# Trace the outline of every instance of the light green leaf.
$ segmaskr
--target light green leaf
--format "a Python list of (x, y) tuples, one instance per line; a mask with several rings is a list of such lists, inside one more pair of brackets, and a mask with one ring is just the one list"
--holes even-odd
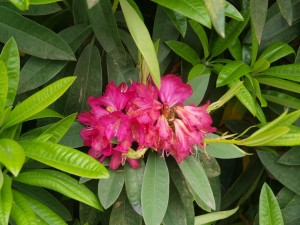
[(227, 84), (230, 83), (244, 75), (248, 74), (253, 69), (244, 63), (245, 62), (239, 61), (232, 61), (224, 66), (220, 72), (216, 83), (217, 87), (219, 87)]
[(277, 201), (276, 198), (271, 189), (265, 182), (264, 184), (261, 191), (259, 202), (259, 223), (262, 225), (284, 225), (282, 215)]
[(279, 163), (287, 165), (300, 165), (300, 146), (296, 146), (290, 149), (284, 154), (280, 158), (278, 161)]
[(292, 1), (290, 0), (278, 0), (276, 1), (280, 10), (280, 12), (290, 26), (292, 25), (293, 19), (293, 14)]
[(13, 107), (14, 106), (9, 106), (11, 107), (7, 107), (4, 111), (0, 112), (0, 126), (1, 128), (3, 124), (10, 112)]
[(61, 1), (63, 0), (29, 0), (29, 3), (34, 5), (47, 4)]
[(208, 39), (204, 29), (203, 28), (198, 22), (191, 20), (190, 19), (189, 23), (193, 29), (194, 31), (197, 35), (202, 45), (202, 46), (204, 53), (204, 58), (206, 59), (209, 55), (209, 50)]
[(64, 118), (64, 116), (57, 112), (49, 108), (46, 108), (41, 111), (37, 113), (31, 117), (27, 119), (26, 120), (26, 121), (38, 119), (47, 118), (52, 118), (50, 117), (57, 118)]
[(21, 10), (27, 10), (29, 7), (29, 0), (9, 0), (11, 3), (15, 5), (15, 7), (16, 7)]
[(160, 70), (157, 58), (155, 49), (149, 33), (145, 25), (136, 12), (129, 3), (125, 0), (120, 0), (121, 7), (127, 24), (129, 30), (137, 46), (148, 66), (153, 80), (157, 87), (160, 88)]
[(190, 187), (194, 192), (209, 208), (214, 209), (216, 208), (215, 201), (211, 187), (209, 181), (203, 168), (201, 164), (195, 160), (193, 156), (189, 156), (191, 157), (186, 158), (179, 166), (187, 182), (190, 186)]
[[(208, 155), (216, 158), (227, 159), (234, 158), (238, 158), (243, 157), (247, 155), (248, 154), (237, 146), (233, 144), (227, 144), (215, 142), (210, 142), (210, 139), (217, 139), (221, 137), (215, 134), (211, 133), (207, 135), (208, 136), (204, 140), (207, 144), (204, 150)], [(198, 151), (204, 151), (202, 150), (198, 148)], [(207, 139), (207, 143), (206, 141)]]
[(266, 75), (281, 78), (294, 81), (300, 81), (300, 64), (289, 64), (287, 65), (283, 65), (271, 67), (268, 69), (259, 74), (260, 75)]
[(204, 0), (204, 2), (209, 13), (210, 17), (210, 18), (215, 29), (220, 36), (224, 38), (225, 36), (225, 0)]
[(286, 107), (290, 107), (296, 109), (300, 109), (300, 99), (284, 93), (276, 91), (270, 90), (262, 90), (262, 96), (268, 101), (269, 101), (282, 105)]
[[(2, 169), (0, 169), (0, 190), (1, 190), (3, 185), (4, 179)], [(1, 165), (0, 167), (2, 167)]]
[(157, 151), (149, 154), (146, 165), (144, 175), (142, 187), (141, 198), (142, 207), (144, 220), (147, 225), (156, 225), (161, 223), (166, 212), (168, 204), (169, 198), (169, 174), (167, 166), (164, 158), (161, 158)]
[(2, 188), (0, 188), (0, 224), (3, 225), (7, 225), (9, 220), (9, 217), (13, 201), (12, 191), (11, 186), (12, 182), (10, 177), (7, 174), (3, 174), (4, 179)]
[(236, 213), (239, 208), (240, 207), (236, 207), (236, 208), (231, 210), (223, 211), (214, 212), (198, 216), (195, 217), (195, 225), (207, 225), (205, 224), (209, 223), (223, 219), (227, 218), (235, 213)]
[(242, 15), (240, 13), (232, 4), (227, 1), (225, 1), (225, 16), (232, 18), (239, 21), (243, 21), (244, 19)]
[(262, 35), (266, 19), (268, 7), (268, 0), (253, 0), (249, 2), (251, 3), (250, 4), (251, 20), (253, 24), (254, 28), (254, 31), (256, 35), (256, 37), (259, 43), (261, 42)]
[(166, 44), (178, 55), (190, 63), (194, 66), (199, 63), (201, 62), (201, 61), (197, 53), (193, 48), (186, 44), (182, 42), (176, 41), (166, 41)]
[(196, 21), (209, 28), (211, 28), (211, 23), (209, 15), (207, 10), (203, 2), (202, 1), (192, 0), (179, 0), (175, 1), (163, 0), (152, 0), (160, 5), (178, 12), (179, 13), (187, 17)]
[(0, 93), (0, 113), (2, 113), (5, 107), (6, 103), (7, 96), (8, 92), (8, 80), (6, 67), (4, 63), (0, 59), (0, 88), (1, 86)]
[(253, 73), (257, 73), (267, 70), (270, 66), (270, 62), (267, 60), (263, 58), (260, 58), (254, 63), (253, 68)]
[(46, 169), (35, 169), (33, 170), (27, 170), (26, 172), (20, 173), (18, 177), (14, 180), (27, 184), (47, 188), (58, 192), (64, 195), (73, 199), (84, 203), (97, 209), (102, 210), (100, 203), (96, 196), (86, 187), (82, 184), (79, 184), (77, 180), (66, 174), (58, 171)]
[(19, 53), (17, 45), (14, 39), (10, 38), (3, 47), (2, 52), (0, 56), (0, 60), (2, 60), (6, 67), (7, 73), (8, 85), (8, 89), (6, 102), (6, 106), (10, 106), (13, 104), (17, 91), (18, 87), (20, 70), (20, 66)]
[(272, 146), (293, 146), (300, 145), (300, 132), (295, 133), (291, 132), (286, 134), (285, 134), (276, 139), (269, 142), (265, 143), (265, 145)]
[(263, 77), (256, 77), (256, 78), (259, 83), (268, 85), (274, 87), (298, 93), (300, 93), (300, 84), (290, 81), (288, 81), (283, 79), (277, 78), (270, 78), (266, 76), (261, 76)]
[(25, 154), (23, 148), (15, 141), (11, 139), (0, 139), (0, 161), (14, 176), (18, 175), (24, 163), (25, 159)]
[(90, 156), (84, 153), (66, 146), (61, 145), (49, 142), (31, 141), (23, 141), (19, 143), (24, 149), (26, 156), (50, 166), (75, 175), (80, 176), (98, 179), (99, 178), (108, 178), (108, 173), (104, 166), (99, 162)]
[(75, 60), (75, 57), (72, 51), (62, 38), (49, 29), (22, 16), (17, 13), (10, 10), (4, 7), (0, 7), (0, 29), (7, 32), (0, 32), (0, 41), (5, 42), (12, 36), (14, 37), (19, 48), (21, 50), (27, 53), (41, 58), (61, 60)]
[(120, 194), (124, 185), (124, 174), (121, 172), (110, 170), (109, 171), (110, 175), (108, 179), (100, 179), (98, 185), (98, 196), (100, 201), (104, 208), (105, 209), (109, 208), (112, 204), (116, 201)]
[(286, 43), (282, 42), (275, 42), (266, 48), (261, 54), (259, 58), (260, 59), (264, 59), (268, 60), (271, 63), (277, 61), (277, 60), (286, 56), (290, 54), (295, 54), (295, 52), (293, 48)]
[(49, 85), (31, 96), (15, 107), (10, 113), (8, 117), (4, 123), (2, 129), (12, 126), (25, 120), (29, 118), (35, 114), (43, 110), (61, 96), (70, 86), (74, 81), (76, 77), (67, 77), (59, 80)]

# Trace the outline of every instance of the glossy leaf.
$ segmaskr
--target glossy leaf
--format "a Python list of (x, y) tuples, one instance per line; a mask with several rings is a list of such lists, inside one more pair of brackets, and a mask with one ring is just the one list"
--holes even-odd
[(195, 217), (195, 225), (204, 225), (208, 223), (209, 223), (223, 219), (227, 218), (236, 213), (239, 208), (237, 207), (231, 210), (223, 211), (219, 211), (206, 214), (198, 216)]
[(2, 113), (4, 110), (6, 102), (8, 90), (8, 83), (7, 70), (5, 64), (0, 59), (0, 87), (1, 85), (0, 94), (0, 112)]
[(23, 148), (15, 141), (11, 139), (0, 139), (0, 161), (14, 176), (18, 175), (24, 163), (25, 159), (25, 154)]
[(98, 49), (95, 45), (89, 44), (83, 51), (78, 60), (74, 73), (77, 76), (76, 80), (71, 87), (68, 93), (68, 98), (66, 104), (65, 102), (65, 107), (64, 114), (68, 115), (75, 112), (81, 112), (89, 109), (88, 101), (87, 100), (89, 96), (99, 96), (102, 91), (102, 70), (100, 61), (100, 54)]
[(275, 42), (266, 48), (261, 54), (259, 58), (260, 59), (265, 59), (269, 61), (271, 63), (276, 61), (279, 59), (291, 54), (295, 53), (293, 48), (286, 43), (280, 42)]
[(66, 60), (74, 60), (75, 56), (70, 48), (65, 42), (65, 41), (52, 31), (47, 28), (36, 23), (4, 7), (0, 7), (0, 29), (4, 29), (7, 31), (0, 33), (0, 42), (6, 42), (10, 36), (14, 36), (19, 49), (27, 53), (38, 57), (47, 59)]
[(253, 69), (241, 61), (232, 61), (224, 66), (220, 72), (216, 83), (217, 87), (223, 86), (236, 80), (242, 76), (248, 74)]
[(29, 0), (9, 0), (11, 3), (15, 5), (18, 9), (23, 10), (27, 10), (29, 7)]
[(292, 1), (290, 0), (278, 0), (276, 1), (280, 10), (280, 12), (290, 26), (292, 25), (293, 17)]
[[(216, 158), (227, 159), (234, 158), (238, 158), (243, 157), (247, 155), (248, 154), (237, 146), (233, 144), (216, 143), (208, 141), (211, 139), (217, 139), (221, 137), (215, 134), (211, 133), (210, 134), (209, 133), (204, 141), (208, 140), (207, 141), (207, 144), (204, 150), (208, 155)], [(204, 151), (202, 150), (198, 148), (198, 151)]]
[(227, 1), (225, 1), (225, 16), (232, 18), (239, 21), (243, 21), (244, 19), (240, 12), (230, 3)]
[(264, 184), (261, 191), (259, 202), (259, 222), (260, 224), (269, 225), (284, 225), (283, 220), (281, 212), (277, 201), (276, 198), (271, 189), (265, 182)]
[(185, 36), (187, 29), (187, 21), (186, 17), (179, 13), (175, 11), (165, 8), (164, 9), (164, 10), (170, 18), (174, 24), (177, 29), (183, 37)]
[(253, 24), (255, 34), (257, 39), (260, 44), (262, 36), (262, 35), (266, 19), (268, 7), (268, 0), (253, 0), (249, 2), (251, 3), (250, 4), (251, 20)]
[(194, 66), (199, 63), (201, 62), (201, 61), (197, 53), (193, 48), (186, 44), (182, 42), (176, 41), (167, 41), (166, 44), (178, 55), (190, 63)]
[(300, 81), (300, 64), (290, 64), (288, 65), (284, 65), (276, 66), (272, 67), (267, 70), (263, 71), (261, 74), (285, 79), (295, 81)]
[(129, 30), (137, 46), (149, 68), (150, 73), (152, 78), (154, 82), (159, 89), (160, 86), (160, 70), (157, 58), (155, 49), (149, 33), (145, 25), (136, 12), (129, 3), (125, 0), (120, 0), (120, 4), (127, 24)]
[(141, 195), (142, 185), (144, 175), (145, 165), (143, 160), (141, 160), (141, 163), (140, 168), (136, 169), (131, 168), (128, 164), (125, 165), (124, 174), (125, 182), (125, 186), (128, 199), (130, 203), (133, 208), (138, 214), (142, 215), (141, 199)]
[(116, 202), (114, 203), (110, 217), (109, 222), (111, 224), (134, 225), (142, 225), (142, 217), (134, 211), (134, 210), (128, 200), (125, 191), (123, 191), (120, 195)]
[(300, 165), (300, 147), (298, 146), (296, 146), (290, 149), (282, 156), (280, 158), (278, 161), (279, 163), (287, 165)]
[(298, 93), (300, 93), (300, 85), (294, 82), (285, 80), (284, 79), (276, 78), (269, 78), (265, 76), (261, 76), (263, 77), (259, 77), (255, 78), (257, 79), (259, 83), (268, 85), (274, 87)]
[(112, 204), (116, 201), (120, 194), (124, 185), (124, 174), (121, 172), (110, 170), (109, 171), (110, 175), (108, 179), (103, 179), (99, 180), (98, 187), (98, 196), (100, 201), (104, 208), (105, 209), (109, 208)]
[(215, 206), (215, 201), (211, 187), (202, 165), (195, 160), (193, 156), (189, 156), (191, 157), (186, 158), (179, 166), (187, 182), (190, 186), (190, 187), (194, 192), (209, 208), (214, 209), (215, 209), (216, 205)]
[(13, 107), (11, 106), (9, 107), (8, 107), (4, 110), (1, 112), (0, 110), (0, 126), (1, 128), (3, 124), (10, 112)]
[[(9, 106), (13, 104), (17, 92), (19, 80), (20, 71), (19, 73), (20, 67), (19, 53), (17, 45), (14, 39), (10, 38), (6, 43), (3, 48), (1, 53), (0, 58), (5, 65), (7, 73), (8, 87), (7, 97), (6, 102), (6, 106)], [(2, 88), (6, 87), (1, 85)]]
[(61, 1), (63, 0), (29, 0), (29, 3), (35, 5), (43, 4), (47, 4)]
[(27, 170), (26, 172), (20, 173), (18, 177), (14, 180), (27, 184), (47, 188), (58, 192), (66, 196), (76, 200), (84, 203), (97, 209), (102, 210), (100, 203), (96, 196), (86, 187), (82, 184), (79, 184), (77, 180), (66, 174), (61, 172), (47, 169), (35, 169), (33, 170)]
[(160, 5), (178, 12), (179, 13), (187, 17), (196, 21), (209, 28), (211, 28), (211, 23), (209, 15), (207, 10), (203, 2), (202, 1), (192, 0), (189, 1), (185, 0), (170, 1), (166, 0), (152, 0)]
[(51, 84), (39, 91), (34, 94), (22, 102), (13, 109), (10, 113), (7, 119), (4, 123), (2, 129), (12, 126), (23, 121), (44, 109), (52, 103), (62, 95), (69, 87), (74, 81), (76, 77), (67, 77), (59, 80)]
[(295, 133), (291, 132), (286, 134), (285, 134), (281, 136), (276, 139), (269, 142), (265, 143), (265, 145), (272, 146), (291, 146), (300, 145), (300, 132)]
[(84, 153), (66, 146), (55, 144), (50, 142), (32, 141), (23, 141), (19, 143), (24, 149), (26, 156), (50, 166), (78, 176), (93, 178), (108, 178), (108, 173), (104, 166), (96, 160), (90, 156)]
[(290, 95), (281, 92), (270, 90), (262, 90), (262, 96), (268, 101), (270, 101), (278, 104), (296, 109), (300, 109), (300, 102), (299, 98), (294, 97)]
[(211, 21), (215, 29), (220, 36), (224, 38), (225, 36), (225, 0), (204, 0), (204, 2), (209, 13)]
[(260, 58), (254, 63), (253, 68), (253, 73), (257, 73), (267, 70), (270, 66), (270, 62), (268, 60), (261, 58)]
[(12, 182), (10, 177), (6, 174), (3, 174), (4, 179), (2, 188), (0, 188), (0, 223), (1, 225), (5, 225), (8, 224), (10, 212), (11, 212), (11, 208), (13, 203), (13, 199), (11, 186)]
[(190, 19), (189, 23), (193, 29), (194, 31), (197, 35), (202, 45), (202, 46), (204, 53), (204, 58), (207, 58), (209, 55), (209, 50), (208, 39), (204, 29), (203, 28), (198, 22), (191, 20)]
[(142, 186), (141, 199), (144, 220), (147, 225), (156, 225), (161, 223), (166, 212), (169, 199), (169, 174), (165, 159), (160, 157), (160, 155), (154, 152), (149, 154), (146, 165), (144, 175)]
[(116, 22), (113, 13), (111, 5), (109, 0), (103, 0), (99, 1), (86, 1), (87, 5), (87, 10), (89, 18), (91, 24), (98, 41), (99, 41), (104, 49), (109, 55), (115, 59), (115, 61), (122, 65), (126, 64), (126, 53), (121, 41)]

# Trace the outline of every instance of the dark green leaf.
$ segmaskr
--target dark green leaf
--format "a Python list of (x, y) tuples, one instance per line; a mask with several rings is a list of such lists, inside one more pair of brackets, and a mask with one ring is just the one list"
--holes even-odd
[(202, 45), (202, 47), (204, 52), (204, 56), (205, 60), (209, 55), (209, 52), (208, 39), (204, 29), (203, 28), (200, 24), (195, 21), (191, 20), (190, 19), (189, 23), (197, 35)]
[(124, 185), (124, 174), (121, 172), (110, 170), (109, 169), (110, 177), (107, 179), (103, 179), (99, 180), (98, 187), (98, 196), (102, 205), (103, 205), (104, 209), (108, 208), (116, 201), (120, 194)]
[(75, 0), (77, 1), (73, 1), (73, 11), (74, 23), (77, 24), (85, 24), (89, 23), (89, 20), (87, 12), (86, 0)]
[(40, 25), (4, 7), (0, 7), (0, 29), (5, 29), (6, 32), (0, 32), (0, 42), (6, 42), (12, 35), (17, 43), (19, 49), (27, 53), (41, 58), (61, 60), (75, 60), (75, 57), (72, 51), (65, 41), (52, 31), (47, 28)]
[(59, 144), (65, 145), (70, 147), (72, 148), (76, 148), (84, 146), (83, 141), (83, 140), (80, 136), (80, 132), (83, 127), (80, 123), (74, 122), (71, 126), (70, 128), (64, 136), (59, 142)]
[[(135, 65), (138, 64), (138, 49), (132, 37), (128, 32), (121, 29), (119, 29), (120, 36), (123, 43), (124, 43)], [(130, 60), (130, 58), (128, 55), (127, 57), (127, 61), (125, 66), (127, 65)], [(132, 67), (134, 67), (133, 65)]]
[(46, 108), (42, 110), (26, 120), (26, 121), (38, 119), (47, 118), (64, 118), (64, 116), (51, 109), (47, 108)]
[(153, 225), (160, 224), (162, 221), (167, 209), (169, 198), (169, 174), (165, 159), (160, 157), (160, 156), (157, 152), (153, 152), (149, 154), (145, 169), (142, 187), (141, 200), (144, 220), (147, 225)]
[(30, 4), (47, 4), (61, 1), (63, 0), (29, 0)]
[(5, 108), (6, 102), (8, 91), (8, 81), (7, 70), (5, 64), (0, 59), (0, 87), (1, 85), (0, 94), (0, 110), (1, 114), (3, 112)]
[(292, 1), (290, 0), (278, 0), (276, 1), (277, 3), (279, 8), (282, 15), (290, 26), (292, 25), (293, 17)]
[(4, 179), (3, 184), (1, 189), (0, 187), (0, 224), (3, 225), (4, 225), (8, 224), (9, 218), (10, 213), (13, 202), (13, 199), (11, 185), (12, 182), (10, 177), (6, 174), (3, 174)]
[(254, 31), (256, 35), (256, 37), (259, 43), (261, 42), (262, 35), (266, 19), (268, 7), (268, 0), (253, 0), (249, 2), (251, 3), (250, 4), (251, 20), (253, 24), (254, 28)]
[(279, 163), (287, 165), (300, 165), (300, 147), (298, 146), (296, 146), (290, 149), (282, 156), (280, 158), (278, 161)]
[(228, 49), (235, 60), (242, 61), (242, 48), (241, 43), (239, 39), (235, 39), (237, 40), (231, 45), (233, 46), (229, 46)]
[(186, 17), (179, 13), (175, 11), (165, 8), (164, 9), (165, 11), (172, 21), (177, 29), (184, 38), (187, 28), (187, 21)]
[(215, 29), (220, 36), (224, 38), (225, 36), (225, 0), (204, 0), (204, 2), (209, 13), (210, 17), (210, 18)]

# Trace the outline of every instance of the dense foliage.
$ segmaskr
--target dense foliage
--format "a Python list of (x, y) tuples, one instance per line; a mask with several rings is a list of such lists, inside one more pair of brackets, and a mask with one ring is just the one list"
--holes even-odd
[(247, 1), (203, 0), (160, 0), (144, 1), (122, 0), (0, 0), (0, 224), (72, 224), (77, 225), (118, 224), (175, 225), (226, 224), (300, 225), (300, 185), (299, 181), (300, 109), (299, 18), (300, 0), (251, 0)]

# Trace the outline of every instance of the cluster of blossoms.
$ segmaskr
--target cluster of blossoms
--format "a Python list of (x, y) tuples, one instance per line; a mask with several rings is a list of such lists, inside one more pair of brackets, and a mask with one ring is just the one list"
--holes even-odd
[(145, 148), (150, 148), (159, 152), (164, 155), (172, 155), (178, 163), (193, 153), (193, 147), (196, 145), (203, 147), (203, 139), (206, 133), (215, 131), (215, 128), (211, 127), (212, 119), (206, 111), (208, 104), (197, 108), (195, 105), (184, 106), (184, 101), (192, 95), (192, 89), (190, 85), (183, 83), (180, 77), (170, 74), (162, 77), (160, 89), (150, 83), (145, 84), (134, 82), (128, 87), (125, 83), (117, 86), (111, 81), (107, 86), (104, 94), (99, 97), (89, 97), (88, 102), (91, 107), (91, 111), (86, 111), (78, 115), (78, 121), (86, 126), (80, 133), (85, 145), (90, 147), (89, 154), (101, 162), (108, 157), (110, 157), (110, 168), (115, 170), (126, 161), (134, 168), (139, 168), (139, 163), (138, 159), (132, 159), (125, 156), (131, 147), (135, 146), (137, 152)]

